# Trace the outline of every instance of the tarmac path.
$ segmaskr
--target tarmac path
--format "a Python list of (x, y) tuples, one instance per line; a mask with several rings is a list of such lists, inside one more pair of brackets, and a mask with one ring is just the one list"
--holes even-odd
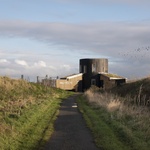
[(78, 94), (75, 94), (62, 102), (60, 110), (58, 117), (55, 122), (54, 126), (55, 130), (51, 137), (49, 141), (46, 145), (45, 150), (98, 150), (98, 148), (96, 147), (92, 138), (90, 130), (87, 128), (85, 123), (80, 112), (78, 110), (76, 102), (76, 97), (77, 99)]

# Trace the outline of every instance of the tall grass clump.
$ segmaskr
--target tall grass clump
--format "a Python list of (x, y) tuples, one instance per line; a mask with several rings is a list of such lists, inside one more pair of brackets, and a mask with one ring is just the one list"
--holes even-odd
[[(142, 93), (141, 92), (142, 89), (139, 89), (139, 93), (136, 95), (134, 95), (134, 99), (130, 96), (126, 96), (122, 97), (118, 95), (111, 92), (102, 91), (98, 90), (91, 88), (84, 93), (84, 97), (79, 102), (80, 109), (83, 113), (89, 125), (89, 126), (93, 132), (95, 137), (95, 140), (98, 146), (103, 149), (120, 149), (118, 150), (125, 149), (137, 150), (139, 149), (148, 150), (150, 146), (150, 118), (149, 120), (150, 112), (150, 108), (145, 105), (139, 105), (135, 100), (135, 96), (137, 100)], [(113, 143), (117, 143), (118, 147)]]
[(149, 118), (150, 112), (149, 107), (136, 105), (136, 102), (135, 104), (131, 104), (130, 101), (132, 101), (132, 98), (127, 96), (127, 97), (124, 98), (117, 95), (115, 95), (111, 93), (106, 92), (102, 93), (94, 92), (91, 90), (89, 90), (85, 92), (85, 95), (87, 99), (90, 104), (96, 107), (101, 107), (108, 111), (110, 114), (111, 112), (112, 117), (119, 120), (120, 118), (120, 121), (127, 117), (132, 118), (133, 118), (133, 124), (132, 122), (133, 127), (137, 122), (139, 126), (140, 124), (140, 128), (146, 126), (144, 127), (148, 130), (150, 122), (149, 123), (146, 121), (150, 121)]
[(70, 95), (68, 92), (58, 89), (47, 87), (34, 83), (30, 83), (26, 81), (22, 80), (17, 80), (11, 79), (7, 77), (0, 77), (0, 149), (5, 150), (17, 150), (40, 149), (41, 147), (46, 141), (50, 136), (53, 131), (53, 123), (56, 118), (56, 115), (61, 102), (64, 98)]

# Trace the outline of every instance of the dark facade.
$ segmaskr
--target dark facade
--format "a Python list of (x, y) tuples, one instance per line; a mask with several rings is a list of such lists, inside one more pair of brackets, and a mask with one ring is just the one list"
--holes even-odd
[(125, 83), (126, 83), (126, 78), (119, 76), (115, 74), (105, 73), (100, 73), (100, 78), (99, 79), (101, 83), (100, 87), (104, 89), (110, 89), (116, 86), (119, 86)]
[(91, 85), (95, 85), (99, 87), (100, 87), (102, 83), (101, 84), (100, 77), (99, 73), (101, 72), (104, 73), (108, 73), (108, 59), (103, 58), (99, 59), (80, 59), (80, 73), (83, 73), (83, 82), (82, 80), (83, 86), (82, 84), (83, 90), (85, 90), (91, 87)]
[(108, 73), (108, 59), (103, 58), (99, 59), (91, 59), (87, 58), (89, 59), (80, 59), (80, 73), (90, 74), (88, 75), (95, 73), (101, 72), (106, 73)]
[(80, 73), (83, 73), (82, 87), (82, 91), (84, 91), (91, 87), (93, 85), (94, 85), (100, 88), (107, 89), (111, 88), (115, 86), (118, 86), (126, 82), (126, 79), (122, 77), (115, 74), (112, 74), (108, 73), (108, 59), (103, 58), (97, 59), (91, 59), (87, 58), (89, 59), (80, 59)]

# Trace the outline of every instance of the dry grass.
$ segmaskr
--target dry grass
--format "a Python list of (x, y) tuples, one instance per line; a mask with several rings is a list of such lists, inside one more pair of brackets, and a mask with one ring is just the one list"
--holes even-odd
[(0, 77), (0, 108), (0, 112), (4, 114), (4, 116), (11, 114), (21, 115), (20, 114), (22, 109), (26, 107), (32, 103), (36, 100), (34, 96), (30, 93), (33, 92), (35, 89), (36, 88), (29, 83), (23, 80), (17, 80), (11, 79), (7, 77)]
[(87, 98), (89, 103), (90, 103), (96, 107), (101, 107), (105, 108), (109, 111), (112, 112), (122, 108), (122, 104), (124, 103), (120, 101), (117, 96), (113, 95), (114, 94), (106, 93), (107, 92), (103, 93), (93, 92), (94, 91), (90, 89), (84, 93)]
[[(17, 80), (11, 79), (7, 77), (0, 77), (0, 149), (12, 149), (18, 149), (38, 149), (39, 145), (39, 141), (43, 140), (43, 144), (46, 139), (45, 135), (50, 136), (53, 130), (53, 122), (56, 117), (57, 111), (60, 105), (61, 100), (69, 95), (69, 93), (65, 91), (58, 89), (47, 87), (37, 84), (28, 82), (24, 80)], [(46, 129), (49, 130), (48, 134)]]
[[(111, 114), (111, 119), (114, 119), (119, 121), (125, 124), (131, 128), (135, 128), (144, 133), (144, 135), (146, 139), (150, 138), (150, 128), (149, 130), (150, 125), (150, 121), (149, 117), (150, 115), (150, 111), (148, 107), (142, 105), (142, 106), (136, 104), (131, 104), (130, 102), (132, 98), (128, 96), (128, 97), (123, 98), (118, 96), (111, 93), (105, 92), (101, 93), (99, 92), (95, 92), (91, 89), (90, 89), (84, 93), (89, 103), (94, 107), (99, 107), (103, 108), (108, 112)], [(133, 99), (132, 101), (134, 101)]]

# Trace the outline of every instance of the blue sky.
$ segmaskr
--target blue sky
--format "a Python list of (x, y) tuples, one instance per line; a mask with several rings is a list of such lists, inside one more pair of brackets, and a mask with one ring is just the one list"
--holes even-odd
[(128, 78), (138, 78), (148, 76), (150, 75), (150, 48), (149, 50), (150, 42), (150, 12), (149, 8), (150, 4), (149, 0), (125, 0), (45, 0), (0, 0), (0, 76), (6, 75), (12, 77), (19, 77), (23, 74), (32, 80), (36, 80), (36, 76), (44, 77), (46, 75), (53, 76), (63, 76), (74, 73), (78, 73), (79, 59), (84, 58), (109, 58), (109, 72), (118, 74)]

